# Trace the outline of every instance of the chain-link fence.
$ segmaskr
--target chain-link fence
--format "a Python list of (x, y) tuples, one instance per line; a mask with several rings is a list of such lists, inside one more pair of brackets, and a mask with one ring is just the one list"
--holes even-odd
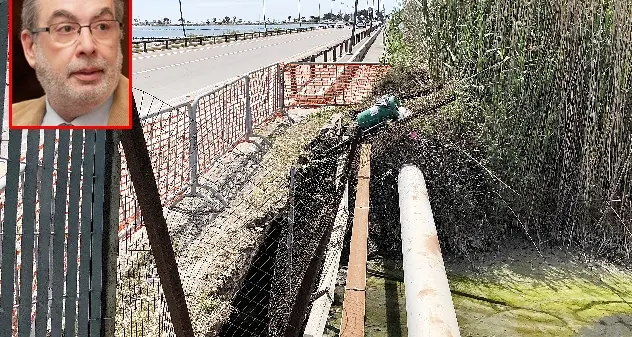
[[(190, 313), (197, 335), (271, 335), (300, 328), (310, 302), (310, 290), (319, 270), (317, 257), (329, 230), (331, 214), (320, 213), (315, 210), (335, 210), (341, 189), (331, 182), (332, 171), (346, 145), (326, 154), (311, 154), (316, 165), (308, 169), (298, 168), (296, 175), (296, 197), (290, 205), (287, 199), (289, 168), (304, 160), (299, 158), (304, 149), (310, 147), (310, 141), (320, 134), (320, 128), (331, 115), (332, 111), (316, 112), (297, 124), (280, 118), (290, 100), (286, 94), (289, 65), (275, 64), (252, 73), (187, 103), (172, 107), (142, 90), (134, 89), (134, 97), (141, 111), (161, 111), (142, 117), (143, 130), (169, 228)], [(42, 180), (51, 170), (48, 165), (28, 165), (28, 158), (43, 159), (48, 148), (45, 142), (27, 140), (24, 134), (11, 131), (8, 144), (18, 149), (28, 144), (32, 156), (8, 150), (4, 142), (2, 149), (17, 159), (10, 164), (11, 174), (5, 176), (6, 181), (19, 186), (32, 184), (23, 189), (6, 189), (0, 196), (3, 206), (3, 258), (2, 280), (25, 280), (14, 288), (12, 282), (2, 283), (3, 308), (17, 314), (3, 317), (10, 324), (32, 325), (36, 329), (49, 329), (55, 336), (63, 330), (73, 336), (73, 320), (78, 320), (77, 330), (89, 327), (94, 334), (101, 319), (114, 320), (115, 336), (174, 336), (174, 331), (132, 183), (128, 174), (127, 159), (120, 148), (110, 150), (121, 158), (110, 170), (120, 182), (120, 197), (112, 199), (118, 205), (118, 258), (116, 268), (116, 317), (102, 317), (98, 307), (100, 289), (94, 282), (100, 282), (94, 271), (100, 265), (81, 264), (81, 253), (96, 259), (104, 250), (95, 245), (89, 253), (80, 234), (94, 229), (73, 226), (70, 217), (78, 217), (79, 224), (95, 222), (99, 215), (78, 212), (96, 212), (97, 206), (90, 207), (84, 191), (62, 180), (63, 158), (68, 158), (71, 184), (76, 174), (98, 178), (100, 174), (87, 172), (87, 155), (94, 147), (74, 154), (80, 147), (66, 145), (69, 134), (47, 135), (49, 144), (55, 144), (53, 178), (50, 187), (56, 196), (66, 188), (70, 199), (51, 199), (42, 188)], [(54, 255), (48, 276), (37, 264), (48, 259), (38, 259), (39, 235), (47, 235), (45, 231), (15, 226), (15, 236), (6, 224), (24, 222), (27, 213), (30, 222), (35, 214), (45, 218), (49, 208), (60, 218), (66, 207), (67, 217), (51, 220), (65, 225), (66, 230), (51, 228), (49, 253)], [(23, 296), (30, 297), (25, 285), (31, 286), (33, 303), (52, 301), (48, 315), (27, 315), (17, 311), (17, 305), (26, 303)], [(91, 307), (88, 319), (79, 309), (73, 317), (72, 300), (77, 299), (79, 308)], [(47, 283), (36, 283), (43, 277), (54, 278), (49, 288), (53, 295), (43, 299)], [(60, 285), (73, 283), (76, 274), (80, 285), (60, 291)], [(6, 221), (9, 209), (16, 209), (15, 220)], [(20, 275), (22, 261), (34, 267)], [(79, 171), (72, 169), (74, 159), (83, 161)], [(291, 226), (286, 213), (293, 208), (295, 216)], [(34, 253), (32, 260), (20, 256), (25, 250)], [(20, 193), (22, 198), (12, 199), (7, 192)], [(45, 310), (33, 305), (30, 312)], [(64, 300), (55, 302), (56, 296), (66, 296)], [(84, 141), (94, 136), (87, 131)], [(56, 251), (64, 252), (61, 261)], [(266, 137), (274, 137), (273, 144)], [(329, 138), (339, 139), (341, 134)]]
[[(311, 290), (320, 270), (322, 250), (327, 242), (342, 192), (338, 167), (343, 153), (349, 154), (350, 142), (337, 146), (341, 133), (309, 145), (327, 119), (320, 115), (297, 124), (287, 124), (285, 120), (273, 118), (283, 113), (285, 105), (301, 106), (294, 101), (297, 95), (286, 95), (290, 76), (298, 65), (288, 64), (263, 68), (192, 100), (188, 116), (174, 107), (152, 116), (153, 120), (162, 120), (161, 115), (188, 118), (188, 133), (178, 127), (164, 139), (171, 139), (183, 149), (168, 161), (161, 171), (154, 156), (166, 156), (165, 151), (151, 152), (153, 139), (147, 137), (155, 173), (180, 178), (185, 183), (176, 160), (187, 157), (190, 171), (190, 194), (172, 187), (166, 188), (178, 203), (172, 204), (165, 197), (163, 206), (171, 206), (165, 212), (191, 317), (196, 335), (280, 335), (298, 332), (305, 320), (311, 300)], [(122, 219), (136, 219), (132, 227), (141, 229), (126, 232), (125, 250), (120, 250), (119, 266), (126, 265), (125, 270), (120, 269), (119, 294), (123, 304), (119, 303), (118, 334), (124, 336), (173, 335), (149, 245), (136, 212), (133, 206)], [(379, 65), (365, 66), (355, 64), (334, 67), (338, 72), (322, 72), (327, 81), (304, 81), (301, 86), (333, 86), (338, 105), (356, 103), (369, 93), (372, 85), (387, 68)], [(296, 175), (297, 192), (293, 204), (287, 202), (289, 168), (296, 164), (303, 149), (313, 147), (315, 166), (308, 169), (298, 169)], [(289, 222), (287, 212), (294, 209), (295, 220)], [(274, 144), (268, 142), (266, 136), (274, 136)], [(144, 124), (146, 136), (152, 132)], [(328, 153), (325, 142), (333, 149)]]

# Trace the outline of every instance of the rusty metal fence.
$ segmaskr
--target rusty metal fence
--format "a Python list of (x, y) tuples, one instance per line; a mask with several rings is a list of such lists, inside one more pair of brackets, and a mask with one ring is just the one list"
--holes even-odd
[[(91, 227), (81, 227), (82, 221), (87, 225), (91, 212), (73, 221), (83, 209), (96, 212), (100, 199), (83, 198), (84, 190), (77, 196), (80, 181), (94, 193), (103, 191), (102, 182), (103, 168), (89, 170), (85, 162), (80, 170), (73, 161), (92, 152), (102, 155), (104, 140), (102, 133), (87, 133), (79, 139), (81, 132), (73, 132), (74, 150), (69, 150), (70, 136), (63, 133), (46, 135), (47, 142), (26, 141), (21, 133), (10, 132), (8, 172), (5, 179), (12, 187), (0, 191), (0, 202), (3, 206), (2, 221), (2, 282), (0, 307), (4, 310), (0, 315), (0, 333), (10, 327), (14, 336), (29, 328), (49, 330), (56, 336), (62, 331), (59, 320), (64, 312), (64, 329), (73, 329), (72, 320), (78, 319), (78, 329), (90, 328), (94, 332), (102, 318), (98, 310), (100, 288), (84, 280), (97, 276), (93, 270), (100, 265), (93, 260), (100, 256), (101, 248), (84, 245), (81, 234), (92, 231), (92, 243), (102, 240)], [(244, 142), (260, 147), (265, 143), (254, 131), (289, 108), (328, 105), (345, 105), (357, 103), (370, 93), (371, 87), (389, 67), (376, 64), (290, 63), (272, 65), (250, 73), (239, 79), (198, 97), (191, 102), (170, 106), (145, 92), (135, 89), (134, 96), (137, 102), (162, 106), (159, 112), (142, 117), (142, 123), (155, 177), (164, 207), (173, 207), (186, 196), (200, 196), (199, 188), (209, 191), (226, 207), (235, 193), (222, 193), (218, 188), (200, 182), (200, 176), (207, 175), (217, 169), (218, 159)], [(111, 218), (118, 216), (118, 257), (116, 269), (117, 293), (115, 325), (115, 336), (174, 336), (162, 288), (155, 267), (142, 217), (127, 168), (127, 159), (119, 147), (120, 166), (115, 166), (117, 180), (120, 176), (120, 198), (115, 198), (119, 206)], [(46, 259), (38, 259), (41, 249), (49, 249), (54, 267), (60, 267), (59, 251), (64, 252), (63, 268), (50, 268), (48, 275), (37, 263), (45, 265)], [(34, 214), (45, 220), (52, 215), (54, 224), (63, 223), (66, 229), (53, 228), (50, 233), (35, 226), (43, 220), (33, 221)], [(73, 283), (75, 273), (80, 278), (77, 298), (72, 287), (60, 290), (60, 284)], [(64, 164), (70, 163), (72, 186), (63, 180)], [(37, 159), (45, 159), (46, 153), (56, 160), (35, 170)], [(40, 235), (56, 237), (47, 248), (39, 239)], [(84, 143), (88, 144), (82, 154), (74, 153), (66, 155), (64, 151), (76, 151)], [(175, 245), (191, 244), (186, 239), (174, 240)], [(74, 317), (72, 303), (77, 299), (79, 308)], [(55, 281), (54, 275), (64, 275), (65, 282)], [(29, 153), (24, 156), (20, 146), (24, 142)], [(262, 186), (251, 183), (250, 189), (261, 191)], [(26, 251), (38, 253), (25, 258), (21, 254)], [(93, 263), (91, 268), (81, 264), (81, 259)], [(46, 301), (51, 301), (50, 312), (46, 314)], [(36, 281), (53, 277), (53, 283)], [(254, 248), (263, 242), (247, 242)], [(53, 180), (46, 180), (49, 172), (53, 172)], [(55, 143), (57, 147), (54, 153), (48, 152)], [(89, 177), (94, 177), (93, 185), (89, 185)], [(28, 212), (27, 226), (23, 225), (25, 217)], [(92, 144), (86, 140), (98, 137)], [(93, 217), (91, 226), (97, 226)], [(231, 249), (218, 246), (213, 249)], [(46, 189), (43, 183), (51, 183)]]

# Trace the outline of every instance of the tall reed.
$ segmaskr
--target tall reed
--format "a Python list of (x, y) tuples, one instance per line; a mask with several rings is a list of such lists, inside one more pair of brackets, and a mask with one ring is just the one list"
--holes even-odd
[(505, 201), (519, 223), (535, 241), (577, 246), (601, 255), (630, 257), (632, 250), (632, 51), (632, 2), (628, 0), (534, 0), (530, 1), (490, 0), (459, 1), (455, 0), (412, 0), (404, 2), (404, 38), (414, 53), (426, 55), (427, 66), (433, 77), (451, 81), (460, 81), (479, 104), (470, 111), (471, 118), (481, 121), (480, 140), (486, 150), (483, 161), (509, 187), (499, 196)]

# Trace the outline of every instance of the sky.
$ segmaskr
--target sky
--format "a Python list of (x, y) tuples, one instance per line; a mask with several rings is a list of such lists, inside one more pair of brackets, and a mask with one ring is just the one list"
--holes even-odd
[[(239, 18), (245, 21), (262, 21), (263, 5), (265, 1), (265, 12), (267, 20), (287, 20), (287, 16), (298, 17), (299, 7), (299, 0), (186, 0), (181, 0), (184, 19), (193, 22), (211, 20), (216, 17), (219, 21), (226, 16)], [(153, 21), (155, 19), (169, 18), (173, 23), (180, 19), (179, 0), (132, 0), (132, 13), (134, 19)], [(354, 5), (354, 0), (321, 0), (321, 15), (330, 12), (333, 4), (333, 12), (338, 13), (342, 5), (342, 12), (351, 13)], [(319, 0), (300, 0), (300, 11), (302, 17), (318, 16)], [(380, 7), (385, 6), (388, 14), (399, 0), (380, 0)], [(358, 0), (358, 10), (372, 6), (374, 1), (377, 8), (378, 0)]]

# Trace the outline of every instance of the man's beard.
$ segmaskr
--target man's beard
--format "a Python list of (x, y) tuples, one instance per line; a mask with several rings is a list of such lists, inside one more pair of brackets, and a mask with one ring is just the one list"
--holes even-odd
[[(103, 58), (92, 57), (86, 56), (78, 59), (74, 59), (63, 71), (57, 71), (52, 68), (40, 48), (35, 44), (34, 49), (36, 61), (35, 71), (38, 79), (47, 96), (49, 101), (55, 110), (64, 110), (64, 115), (70, 115), (69, 117), (75, 118), (85, 114), (102, 104), (114, 91), (119, 82), (122, 66), (123, 57), (121, 48), (119, 47), (115, 64), (110, 64)], [(103, 77), (98, 85), (88, 85), (78, 88), (69, 84), (71, 73), (75, 72), (88, 67), (95, 67), (103, 70)]]

